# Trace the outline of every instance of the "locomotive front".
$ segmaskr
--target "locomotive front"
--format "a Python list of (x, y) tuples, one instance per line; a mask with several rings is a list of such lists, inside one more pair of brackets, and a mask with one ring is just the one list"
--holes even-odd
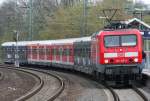
[(101, 32), (101, 33), (98, 38), (99, 40), (99, 48), (100, 52), (99, 57), (100, 57), (99, 62), (104, 65), (104, 70), (105, 78), (108, 80), (115, 80), (120, 82), (123, 81), (134, 80), (140, 77), (141, 75), (141, 71), (140, 67), (142, 62), (142, 37), (139, 31), (135, 29), (125, 29), (123, 30), (105, 31)]

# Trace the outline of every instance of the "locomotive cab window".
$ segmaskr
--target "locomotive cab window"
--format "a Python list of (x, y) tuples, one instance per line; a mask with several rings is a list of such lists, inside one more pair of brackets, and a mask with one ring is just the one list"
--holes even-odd
[(126, 46), (135, 46), (137, 43), (137, 36), (135, 35), (112, 35), (110, 36), (106, 36), (104, 37), (104, 41), (105, 47), (113, 47)]
[(111, 47), (120, 46), (119, 43), (120, 45), (119, 40), (119, 36), (105, 36), (104, 39), (105, 47)]
[(136, 35), (123, 35), (125, 36), (121, 36), (121, 46), (135, 46), (137, 42), (137, 38)]

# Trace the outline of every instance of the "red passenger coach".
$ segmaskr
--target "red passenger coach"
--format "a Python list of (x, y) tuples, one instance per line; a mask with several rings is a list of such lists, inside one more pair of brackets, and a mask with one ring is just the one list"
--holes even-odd
[(73, 47), (73, 40), (75, 39), (69, 40), (71, 39), (61, 39), (63, 40), (59, 40), (55, 42), (53, 42), (52, 46), (51, 44), (52, 50), (52, 64), (55, 65), (61, 64), (68, 65), (73, 65), (74, 63)]
[(69, 44), (64, 43), (66, 44), (58, 44), (52, 45), (52, 58), (53, 62), (55, 62), (65, 64), (73, 64), (73, 57), (74, 59), (73, 54), (73, 44), (67, 43)]

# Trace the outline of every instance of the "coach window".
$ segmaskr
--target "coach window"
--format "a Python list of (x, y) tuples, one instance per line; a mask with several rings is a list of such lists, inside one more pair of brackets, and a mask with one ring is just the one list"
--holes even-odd
[(39, 48), (39, 54), (42, 55), (42, 48)]
[(31, 49), (29, 47), (28, 52), (30, 55), (31, 53)]
[(55, 53), (55, 49), (53, 47), (52, 51), (52, 55), (56, 54)]
[(35, 52), (33, 48), (31, 50), (32, 53), (30, 54), (34, 54)]
[(85, 51), (84, 53), (85, 49), (84, 47), (80, 48), (82, 49), (82, 59), (85, 55)]
[(74, 55), (73, 54), (73, 49), (70, 49), (70, 56)]
[(88, 58), (88, 47), (86, 45), (85, 52), (86, 56), (85, 54), (86, 58)]
[(60, 57), (61, 53), (61, 49), (60, 48), (56, 49), (58, 50), (58, 54)]
[(39, 48), (39, 53), (41, 56), (41, 48)]
[(56, 55), (59, 55), (59, 49), (57, 47), (56, 49), (55, 52), (56, 50)]
[(79, 57), (80, 55), (80, 51), (79, 53), (80, 49), (78, 48), (77, 47), (76, 56)]
[(56, 55), (59, 55), (59, 49), (57, 47), (56, 51)]
[(51, 49), (52, 56), (54, 53), (54, 49)]
[(77, 58), (78, 55), (78, 48), (75, 47), (74, 53)]
[(62, 56), (62, 53), (63, 49), (61, 47), (59, 50), (60, 54), (59, 52), (60, 56)]
[(79, 54), (79, 57), (82, 57), (82, 49), (83, 48), (79, 47), (79, 52), (78, 50)]
[(43, 54), (43, 49), (41, 48), (40, 50), (42, 51), (40, 52), (42, 56)]
[(91, 51), (89, 46), (88, 48), (88, 54), (89, 52), (88, 57), (90, 58)]
[(85, 47), (83, 47), (82, 50), (82, 57), (85, 57)]
[(32, 54), (35, 54), (35, 49), (32, 49)]
[(63, 49), (63, 51), (62, 55), (65, 56), (65, 49)]
[(49, 55), (50, 55), (50, 49), (46, 49), (46, 54)]
[(52, 49), (52, 56), (54, 53), (54, 49)]
[(52, 53), (55, 57), (55, 48), (52, 49)]
[(42, 51), (42, 55), (45, 55), (45, 48), (43, 46)]
[(35, 48), (33, 52), (35, 53), (33, 54), (37, 54), (37, 49)]
[(54, 57), (56, 54), (55, 55), (56, 50), (55, 52), (56, 49), (54, 47), (53, 52)]
[(67, 47), (65, 50), (65, 56), (67, 56)]
[(69, 49), (67, 47), (66, 52), (66, 56), (69, 56)]
[(54, 48), (53, 50), (53, 54), (55, 57), (57, 53), (56, 52), (56, 48)]
[(40, 54), (43, 55), (43, 50), (44, 49), (40, 48)]
[(84, 53), (85, 49), (84, 47), (80, 48), (82, 49), (82, 57), (81, 55), (82, 59), (85, 55), (85, 51)]
[(78, 56), (78, 48), (76, 48), (75, 51), (75, 56)]
[(55, 57), (57, 54), (57, 49), (55, 47), (54, 52)]
[(35, 47), (33, 50), (33, 54), (37, 54), (37, 49)]

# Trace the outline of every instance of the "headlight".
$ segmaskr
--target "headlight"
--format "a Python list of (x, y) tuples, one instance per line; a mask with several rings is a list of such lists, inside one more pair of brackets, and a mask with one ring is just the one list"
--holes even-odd
[(103, 61), (106, 63), (108, 63), (108, 60)]
[(135, 57), (134, 62), (138, 62), (138, 58), (136, 58)]

